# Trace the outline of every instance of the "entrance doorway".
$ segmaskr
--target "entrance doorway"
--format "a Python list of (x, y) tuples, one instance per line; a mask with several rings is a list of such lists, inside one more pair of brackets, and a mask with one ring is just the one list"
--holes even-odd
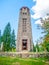
[(27, 50), (27, 39), (23, 39), (22, 42), (22, 50)]

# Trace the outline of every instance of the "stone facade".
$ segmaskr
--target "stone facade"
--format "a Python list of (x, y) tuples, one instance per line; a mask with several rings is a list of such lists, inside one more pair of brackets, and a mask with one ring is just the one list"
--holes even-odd
[(30, 11), (28, 7), (22, 7), (20, 10), (19, 16), (18, 29), (17, 42), (16, 46), (16, 50), (19, 52), (25, 51), (26, 52), (27, 51), (28, 52), (32, 50), (33, 49), (32, 40), (32, 33), (31, 24)]

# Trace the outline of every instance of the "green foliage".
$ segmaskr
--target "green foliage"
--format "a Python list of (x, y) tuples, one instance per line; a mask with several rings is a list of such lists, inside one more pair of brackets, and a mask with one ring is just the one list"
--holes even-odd
[(9, 21), (5, 28), (2, 36), (1, 35), (1, 29), (0, 32), (0, 43), (3, 42), (3, 51), (8, 51), (15, 50), (16, 45), (15, 42), (15, 33), (13, 29), (12, 34), (11, 33), (11, 27)]
[(36, 42), (36, 51), (40, 52), (39, 51), (39, 43), (38, 45), (39, 41), (38, 39)]
[(16, 46), (15, 41), (15, 33), (13, 29), (11, 36), (11, 47), (13, 50)]
[(12, 34), (11, 33), (11, 28), (10, 23), (8, 23), (5, 28), (2, 36), (1, 35), (1, 40), (3, 43), (3, 51), (10, 51), (14, 49), (15, 49), (16, 46), (15, 41), (15, 33), (13, 29)]
[(44, 20), (42, 20), (42, 24), (41, 29), (42, 29), (44, 34), (45, 34), (43, 38), (43, 42), (42, 47), (43, 47), (45, 51), (46, 49), (49, 53), (49, 18), (48, 18)]
[(44, 50), (44, 49), (40, 44), (39, 48), (39, 52), (43, 52)]
[(36, 48), (39, 53), (39, 46), (37, 42), (36, 44)]
[(11, 37), (11, 28), (10, 23), (8, 23), (5, 28), (4, 32), (3, 33), (3, 38), (2, 36), (3, 40), (3, 50), (5, 51), (9, 51), (10, 49)]
[(33, 52), (36, 52), (36, 47), (33, 43)]
[(0, 45), (1, 43), (1, 29), (0, 31)]
[(0, 31), (0, 48), (1, 46), (1, 29)]

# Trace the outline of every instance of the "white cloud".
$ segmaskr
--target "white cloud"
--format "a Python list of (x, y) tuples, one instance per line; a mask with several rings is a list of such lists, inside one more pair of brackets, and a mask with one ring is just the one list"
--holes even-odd
[(31, 17), (35, 19), (40, 18), (40, 16), (37, 12), (35, 15), (31, 15)]
[(42, 26), (42, 24), (40, 20), (38, 20), (34, 23), (37, 24), (38, 24)]
[(36, 5), (32, 7), (32, 9), (30, 10), (34, 11), (35, 14), (30, 16), (35, 19), (42, 17), (45, 17), (46, 14), (49, 13), (49, 0), (34, 0), (36, 1)]

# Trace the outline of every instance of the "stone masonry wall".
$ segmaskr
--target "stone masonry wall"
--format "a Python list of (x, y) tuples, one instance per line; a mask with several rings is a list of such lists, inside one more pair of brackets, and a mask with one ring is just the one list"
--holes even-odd
[(49, 52), (45, 52), (41, 53), (43, 52), (39, 53), (33, 53), (31, 52), (27, 53), (15, 52), (0, 52), (0, 56), (8, 56), (15, 57), (28, 58), (35, 58), (48, 56), (49, 58)]

